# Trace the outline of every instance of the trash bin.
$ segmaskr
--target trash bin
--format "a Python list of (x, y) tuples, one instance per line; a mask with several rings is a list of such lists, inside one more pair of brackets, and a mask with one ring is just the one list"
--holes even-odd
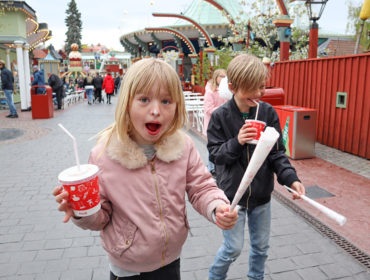
[(317, 110), (315, 109), (294, 106), (286, 105), (281, 105), (279, 106), (274, 106), (278, 114), (282, 131), (283, 140), (286, 150), (286, 154), (293, 159), (302, 159), (315, 157), (316, 126)]
[(269, 87), (265, 89), (265, 93), (261, 100), (270, 104), (274, 106), (279, 105), (284, 105), (284, 90), (281, 88), (273, 87)]
[[(44, 85), (46, 86), (32, 86), (31, 89), (31, 98), (32, 118), (35, 119), (39, 119), (52, 118), (53, 116), (53, 102), (52, 89), (50, 86)], [(45, 93), (43, 94), (35, 94), (37, 93), (37, 89), (38, 87), (42, 87), (46, 89)]]

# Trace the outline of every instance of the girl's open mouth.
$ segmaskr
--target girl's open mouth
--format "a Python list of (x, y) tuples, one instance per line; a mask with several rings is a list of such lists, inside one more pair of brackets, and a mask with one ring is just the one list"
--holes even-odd
[(149, 134), (152, 135), (156, 135), (158, 134), (160, 130), (161, 124), (156, 122), (152, 122), (150, 123), (146, 123), (145, 125)]

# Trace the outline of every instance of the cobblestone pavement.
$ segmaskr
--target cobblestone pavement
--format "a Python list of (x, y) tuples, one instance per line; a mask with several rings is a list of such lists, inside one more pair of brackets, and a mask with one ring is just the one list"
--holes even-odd
[[(74, 164), (72, 141), (56, 124), (61, 123), (77, 138), (81, 163), (86, 162), (94, 141), (87, 140), (113, 121), (116, 98), (114, 96), (113, 105), (97, 104), (90, 106), (84, 102), (54, 113), (54, 118), (42, 120), (31, 120), (31, 112), (21, 112), (19, 120), (9, 120), (4, 118), (8, 111), (0, 111), (0, 128), (16, 128), (24, 130), (25, 134), (17, 139), (0, 142), (0, 279), (59, 279), (63, 280), (84, 279), (109, 279), (106, 255), (100, 244), (100, 238), (97, 232), (81, 230), (71, 223), (62, 224), (63, 215), (56, 210), (57, 206), (51, 193), (52, 189), (57, 185), (57, 176), (60, 171)], [(266, 267), (266, 279), (318, 280), (323, 279), (363, 280), (370, 279), (369, 271), (330, 239), (323, 236), (300, 216), (273, 198), (272, 203), (272, 219), (271, 246)], [(206, 280), (208, 268), (222, 240), (221, 231), (202, 217), (189, 205), (188, 213), (191, 230), (181, 256), (181, 272), (183, 280)], [(249, 239), (246, 235), (246, 245), (241, 255), (231, 268), (227, 279), (247, 279)], [(206, 153), (204, 142), (197, 137), (193, 138), (205, 161)], [(367, 234), (362, 238), (369, 239)]]

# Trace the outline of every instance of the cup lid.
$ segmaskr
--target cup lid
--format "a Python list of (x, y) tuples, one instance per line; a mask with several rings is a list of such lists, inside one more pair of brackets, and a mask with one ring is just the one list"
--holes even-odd
[(79, 171), (77, 166), (73, 166), (62, 171), (58, 176), (58, 180), (63, 183), (64, 182), (73, 182), (88, 178), (96, 174), (99, 170), (98, 166), (97, 165), (89, 164), (83, 164), (85, 165), (80, 165), (80, 169)]

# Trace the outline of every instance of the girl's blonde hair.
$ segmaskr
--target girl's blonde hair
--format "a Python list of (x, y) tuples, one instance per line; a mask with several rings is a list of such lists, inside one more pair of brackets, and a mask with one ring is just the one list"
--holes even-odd
[(232, 59), (228, 66), (227, 70), (227, 74), (228, 82), (231, 83), (231, 88), (236, 91), (240, 89), (244, 91), (252, 91), (256, 90), (263, 84), (264, 84), (268, 77), (268, 70), (261, 60), (255, 56), (250, 54), (241, 54)]
[(174, 69), (168, 64), (162, 60), (151, 58), (143, 59), (130, 66), (122, 81), (115, 113), (115, 122), (98, 134), (99, 139), (106, 140), (106, 146), (108, 145), (113, 133), (117, 133), (118, 138), (122, 141), (124, 139), (131, 133), (132, 125), (129, 114), (129, 109), (132, 103), (134, 96), (138, 93), (149, 94), (156, 85), (158, 94), (162, 88), (165, 88), (169, 93), (172, 99), (177, 105), (174, 118), (168, 130), (163, 135), (160, 140), (167, 136), (171, 135), (186, 124), (187, 120), (184, 98), (179, 78)]
[(218, 88), (219, 84), (217, 82), (217, 78), (222, 75), (226, 76), (226, 70), (224, 69), (216, 69), (213, 74), (212, 76), (211, 83), (211, 87), (212, 91), (214, 91)]

